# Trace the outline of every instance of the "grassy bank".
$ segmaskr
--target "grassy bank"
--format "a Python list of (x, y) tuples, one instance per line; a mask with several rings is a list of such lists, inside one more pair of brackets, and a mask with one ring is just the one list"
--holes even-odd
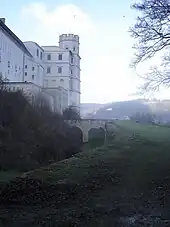
[[(16, 226), (18, 227), (26, 225), (31, 226), (90, 226), (94, 227), (115, 226), (170, 226), (169, 218), (170, 216), (170, 194), (169, 190), (170, 182), (170, 156), (169, 149), (170, 147), (169, 138), (166, 136), (158, 140), (151, 132), (146, 135), (143, 131), (145, 126), (141, 125), (141, 130), (136, 130), (139, 125), (134, 124), (133, 129), (128, 128), (123, 122), (116, 137), (111, 143), (106, 146), (91, 150), (86, 150), (70, 158), (30, 172), (23, 174), (21, 179), (16, 180), (9, 184), (1, 195), (0, 219), (4, 226)], [(154, 130), (160, 130), (157, 126)], [(156, 133), (161, 135), (162, 131)], [(137, 131), (137, 136), (133, 135)], [(10, 192), (15, 188), (12, 193)]]

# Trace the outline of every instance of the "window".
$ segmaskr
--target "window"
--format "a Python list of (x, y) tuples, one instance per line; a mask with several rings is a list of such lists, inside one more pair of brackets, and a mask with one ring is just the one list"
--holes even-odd
[(8, 61), (8, 68), (10, 68), (10, 61)]
[(72, 65), (74, 60), (72, 56), (71, 58), (71, 63)]
[(47, 74), (50, 74), (51, 72), (51, 68), (49, 67), (47, 67)]
[(77, 50), (75, 49), (77, 48), (73, 47), (73, 51)]
[(32, 80), (34, 80), (34, 75), (32, 75)]
[(61, 80), (59, 81), (63, 83), (65, 81), (63, 79), (59, 79)]
[(39, 56), (39, 50), (37, 48), (37, 56)]
[(59, 54), (58, 56), (58, 60), (62, 60), (62, 54)]
[(58, 67), (58, 73), (62, 73), (62, 68), (60, 67)]
[(42, 51), (40, 54), (40, 58), (42, 61)]
[(72, 68), (70, 71), (70, 72), (72, 76)]
[(32, 67), (32, 71), (36, 70), (35, 69), (35, 67)]
[(25, 69), (27, 69), (27, 65), (25, 65)]
[(51, 60), (51, 54), (48, 54), (47, 56), (47, 60)]
[(71, 79), (69, 80), (70, 90), (73, 90), (73, 80)]
[(27, 76), (27, 72), (25, 72), (25, 76)]
[(68, 50), (68, 46), (66, 46), (66, 50)]

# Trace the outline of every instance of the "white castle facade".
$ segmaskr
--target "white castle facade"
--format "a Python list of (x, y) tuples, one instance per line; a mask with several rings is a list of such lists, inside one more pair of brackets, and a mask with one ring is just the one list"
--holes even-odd
[(5, 19), (1, 17), (0, 22), (0, 74), (7, 81), (6, 83), (11, 91), (22, 90), (25, 95), (33, 100), (39, 93), (45, 99), (47, 100), (52, 110), (62, 113), (65, 108), (72, 106), (80, 112), (80, 66), (79, 45), (79, 38), (77, 35), (67, 34), (60, 35), (59, 40), (59, 46), (40, 46), (35, 42), (30, 41), (26, 42), (22, 42), (5, 24)]

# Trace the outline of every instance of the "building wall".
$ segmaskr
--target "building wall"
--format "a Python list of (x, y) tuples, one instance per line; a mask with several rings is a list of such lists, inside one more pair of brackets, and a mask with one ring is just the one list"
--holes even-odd
[[(45, 56), (44, 65), (45, 70), (44, 85), (46, 87), (50, 87), (50, 88), (54, 87), (59, 86), (63, 87), (65, 89), (69, 89), (69, 77), (70, 73), (69, 54), (70, 54), (68, 51), (64, 50), (60, 50), (60, 48), (56, 47), (43, 47), (44, 49), (45, 54), (43, 55)], [(62, 60), (59, 60), (59, 55), (62, 55)], [(50, 59), (48, 59), (48, 56), (50, 56)]]
[(64, 34), (59, 37), (59, 47), (62, 48), (68, 49), (71, 53), (69, 61), (70, 61), (70, 69), (71, 73), (69, 79), (69, 85), (70, 91), (69, 100), (69, 104), (77, 108), (78, 111), (80, 111), (80, 71), (80, 65), (79, 46), (79, 38), (77, 35), (69, 34)]
[(23, 81), (23, 59), (25, 54), (24, 53), (7, 35), (0, 27), (0, 72), (4, 78), (8, 78), (9, 81)]
[(30, 41), (26, 41), (28, 42), (24, 42), (24, 44), (28, 50), (32, 55), (34, 59), (37, 63), (42, 64), (44, 59), (44, 52), (42, 47), (40, 47), (37, 43)]
[[(79, 45), (79, 37), (71, 34), (65, 35), (61, 35), (59, 39), (59, 46), (52, 46), (40, 47), (37, 43), (30, 41), (22, 43), (22, 41), (12, 33), (7, 26), (1, 22), (0, 27), (0, 75), (7, 79), (7, 81), (11, 82), (12, 89), (17, 90), (17, 89), (22, 90), (29, 96), (29, 93), (33, 97), (40, 92), (44, 92), (44, 97), (51, 97), (49, 102), (50, 102), (54, 109), (58, 108), (61, 112), (70, 105), (72, 105), (79, 108), (80, 104), (80, 68)], [(62, 55), (62, 59), (58, 58)], [(48, 57), (50, 54), (50, 60)], [(54, 91), (51, 93), (52, 89)]]
[(23, 93), (30, 103), (34, 103), (40, 101), (45, 101), (49, 106), (52, 111), (54, 111), (54, 106), (55, 102), (54, 101), (54, 97), (51, 95), (43, 91), (43, 88), (38, 86), (33, 83), (29, 82), (7, 82), (6, 84), (6, 88), (13, 92), (20, 91), (24, 92)]
[(27, 57), (25, 57), (24, 62), (24, 81), (35, 83), (37, 85), (43, 87), (44, 81), (44, 66), (43, 62), (44, 58), (44, 52), (42, 48), (37, 44), (34, 42), (28, 41), (30, 42), (24, 42), (24, 43), (26, 47), (29, 51), (32, 54), (33, 58)]
[[(45, 46), (43, 47), (44, 51), (44, 66), (45, 70), (44, 83), (44, 87), (47, 88), (55, 88), (56, 86), (60, 86), (68, 90), (69, 95), (68, 104), (77, 107), (78, 110), (80, 110), (80, 68), (79, 45), (79, 37), (72, 34), (64, 35), (66, 34), (59, 36), (59, 47), (55, 46)], [(59, 59), (59, 55), (62, 55), (62, 59)], [(61, 69), (59, 72), (59, 68)]]
[(68, 91), (64, 89), (61, 87), (58, 87), (54, 88), (44, 88), (43, 91), (53, 96), (54, 98), (54, 105), (55, 111), (56, 111), (62, 114), (64, 110), (68, 107)]

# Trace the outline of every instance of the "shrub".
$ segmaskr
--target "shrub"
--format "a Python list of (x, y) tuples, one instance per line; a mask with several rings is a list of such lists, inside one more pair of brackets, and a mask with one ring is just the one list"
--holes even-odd
[(71, 132), (71, 128), (66, 124), (63, 117), (57, 113), (52, 113), (47, 105), (40, 105), (40, 103), (34, 103), (34, 106), (30, 105), (26, 99), (20, 91), (16, 92), (10, 92), (0, 86), (0, 155), (0, 170), (12, 170), (24, 171), (39, 167), (68, 157), (75, 153), (80, 151), (81, 145), (78, 140), (75, 136), (75, 134)]

